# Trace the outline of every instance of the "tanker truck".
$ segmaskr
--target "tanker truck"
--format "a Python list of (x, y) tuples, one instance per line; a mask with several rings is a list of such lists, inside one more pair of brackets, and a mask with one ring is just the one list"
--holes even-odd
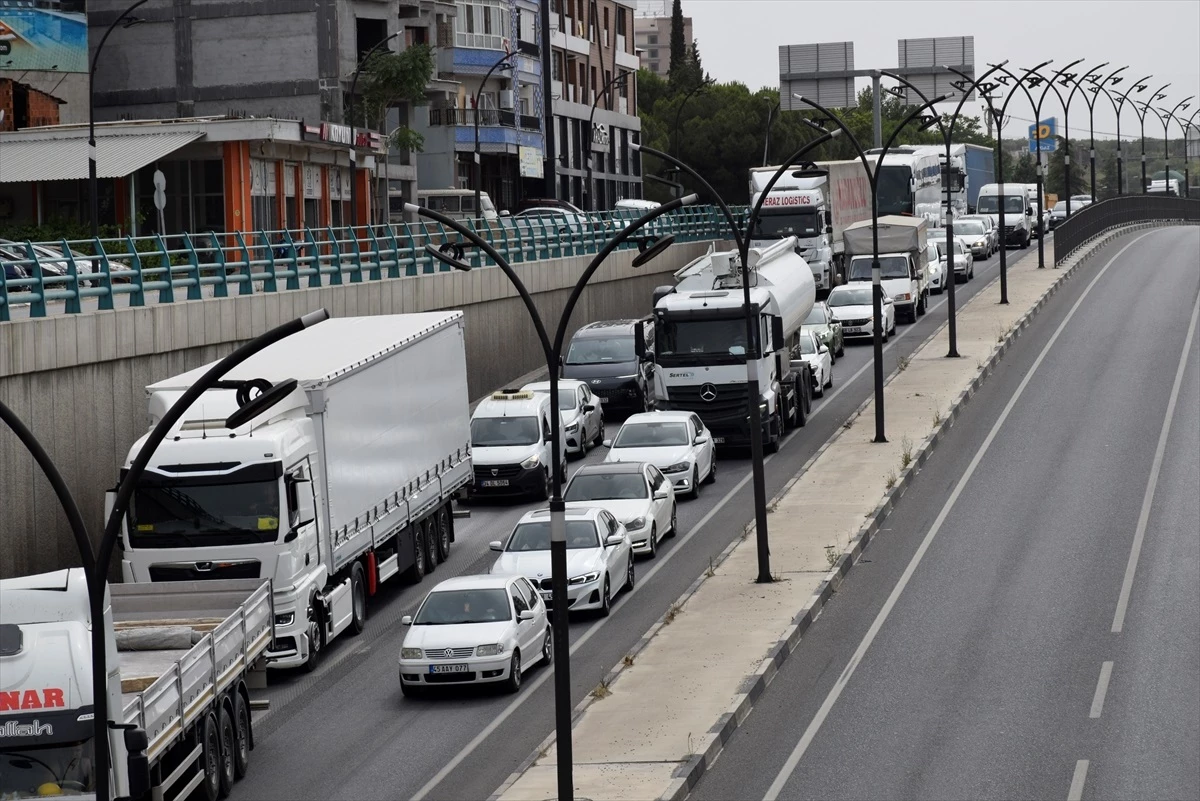
[(711, 431), (716, 445), (746, 445), (750, 442), (748, 368), (757, 374), (764, 447), (773, 452), (789, 429), (805, 425), (811, 404), (812, 378), (810, 366), (796, 355), (801, 325), (815, 304), (815, 283), (811, 268), (796, 252), (797, 238), (789, 236), (766, 246), (749, 249), (748, 267), (751, 308), (756, 321), (754, 341), (747, 344), (742, 271), (738, 251), (710, 252), (675, 273), (678, 285), (657, 290), (654, 314), (655, 388), (657, 409), (695, 412)]

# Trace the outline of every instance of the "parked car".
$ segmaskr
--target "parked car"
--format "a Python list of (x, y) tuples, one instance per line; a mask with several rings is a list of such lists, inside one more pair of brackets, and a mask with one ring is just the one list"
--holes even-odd
[(684, 411), (657, 411), (632, 415), (622, 425), (615, 438), (603, 442), (609, 449), (605, 462), (650, 462), (672, 481), (677, 492), (689, 493), (693, 498), (699, 497), (702, 481), (706, 483), (716, 479), (715, 443), (696, 413)]
[(813, 378), (813, 396), (818, 397), (823, 397), (825, 389), (833, 387), (833, 366), (831, 350), (812, 332), (802, 332), (800, 336), (799, 349), (799, 356), (810, 365)]
[(653, 381), (654, 365), (651, 357), (654, 346), (653, 328), (647, 318), (598, 321), (579, 328), (572, 337), (563, 360), (562, 376), (584, 381), (601, 402), (604, 412), (621, 411), (643, 412), (653, 408)]
[(841, 324), (833, 315), (826, 303), (818, 302), (813, 307), (810, 313), (801, 326), (801, 334), (812, 333), (816, 335), (821, 343), (829, 348), (832, 361), (844, 354), (844, 338)]
[(622, 522), (631, 541), (634, 553), (656, 557), (659, 542), (665, 538), (675, 537), (677, 530), (676, 498), (672, 483), (652, 464), (640, 462), (621, 462), (584, 465), (575, 472), (562, 494), (568, 508), (598, 507), (607, 510)]
[[(842, 324), (844, 338), (869, 338), (873, 336), (874, 328), (872, 285), (858, 283), (843, 285), (832, 289), (826, 301), (836, 318)], [(883, 341), (887, 342), (896, 329), (895, 313), (892, 299), (884, 292), (881, 303), (883, 316), (882, 325)]]
[[(585, 382), (572, 379), (559, 379), (558, 383), (560, 420), (567, 454), (585, 455), (589, 445), (599, 446), (604, 438), (604, 420), (600, 402), (593, 394)], [(550, 389), (549, 380), (525, 385), (521, 390), (549, 395)]]
[(522, 672), (539, 662), (550, 664), (553, 658), (551, 631), (545, 604), (526, 578), (518, 575), (467, 575), (440, 582), (424, 599), (414, 616), (402, 616), (401, 623), (409, 628), (400, 649), (399, 676), (403, 695), (413, 696), (432, 686), (448, 684), (497, 683), (510, 692), (517, 692), (521, 686)]
[[(612, 597), (623, 589), (634, 589), (635, 573), (632, 545), (624, 526), (609, 512), (600, 507), (567, 509), (566, 514), (566, 535), (569, 611), (597, 610), (603, 616), (610, 614)], [(520, 519), (507, 540), (488, 543), (491, 550), (502, 553), (490, 570), (496, 574), (517, 574), (525, 577), (535, 586), (545, 606), (552, 606), (550, 539), (550, 511), (544, 509), (527, 513)]]

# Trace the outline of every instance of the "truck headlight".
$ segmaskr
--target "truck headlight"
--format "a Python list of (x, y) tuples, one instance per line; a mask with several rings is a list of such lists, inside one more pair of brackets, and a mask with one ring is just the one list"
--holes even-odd
[(569, 579), (568, 584), (571, 585), (579, 585), (592, 582), (598, 579), (600, 574), (598, 572), (592, 572)]
[(418, 648), (401, 648), (401, 659), (421, 659), (423, 655), (422, 649)]
[(540, 459), (539, 455), (535, 454), (520, 463), (520, 467), (524, 469), (532, 469), (536, 467), (540, 464)]
[(667, 473), (673, 473), (684, 472), (690, 469), (691, 466), (689, 462), (684, 461), (670, 465), (662, 469), (662, 472)]
[(290, 612), (288, 613), (282, 613), (275, 616), (274, 623), (276, 626), (283, 627), (292, 625), (295, 619), (295, 612)]
[(901, 301), (907, 301), (911, 300), (911, 293), (898, 293), (894, 298), (894, 300)]
[(476, 647), (476, 656), (483, 657), (497, 656), (504, 652), (504, 644), (484, 644)]

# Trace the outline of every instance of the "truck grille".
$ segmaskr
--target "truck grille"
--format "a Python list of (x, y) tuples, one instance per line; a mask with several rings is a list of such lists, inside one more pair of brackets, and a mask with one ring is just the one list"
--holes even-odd
[(474, 475), (476, 480), (486, 480), (496, 478), (512, 478), (520, 475), (521, 469), (519, 465), (503, 465), (477, 466), (474, 466)]
[(261, 566), (259, 561), (246, 561), (244, 562), (225, 563), (215, 562), (211, 563), (199, 562), (200, 567), (193, 565), (152, 565), (149, 569), (150, 581), (195, 581), (199, 580), (259, 578)]
[[(742, 412), (747, 409), (748, 390), (746, 385), (706, 385), (670, 388), (670, 409), (697, 412), (703, 419), (706, 415), (721, 416)], [(703, 397), (706, 391), (715, 391), (715, 396), (710, 400)]]

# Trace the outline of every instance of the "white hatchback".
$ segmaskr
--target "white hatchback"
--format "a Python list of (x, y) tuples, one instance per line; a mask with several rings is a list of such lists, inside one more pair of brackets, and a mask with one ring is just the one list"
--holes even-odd
[(829, 348), (823, 344), (815, 334), (802, 331), (800, 335), (799, 353), (801, 358), (809, 364), (813, 375), (813, 395), (817, 397), (823, 397), (825, 389), (833, 387), (833, 365)]
[[(586, 383), (580, 380), (560, 378), (558, 382), (559, 404), (562, 436), (567, 454), (585, 455), (589, 446), (597, 446), (604, 440), (604, 420), (600, 401), (591, 391)], [(550, 395), (549, 380), (525, 385), (520, 390)]]
[(676, 491), (688, 493), (694, 498), (699, 497), (701, 482), (714, 481), (716, 474), (715, 443), (696, 414), (683, 411), (656, 411), (631, 415), (623, 424), (614, 439), (604, 441), (604, 445), (610, 449), (605, 462), (648, 462), (658, 468), (673, 484)]
[(431, 686), (474, 683), (502, 683), (509, 692), (520, 690), (523, 669), (542, 661), (550, 664), (553, 656), (550, 626), (545, 605), (527, 580), (519, 575), (472, 575), (453, 578), (440, 583), (425, 597), (415, 616), (404, 616), (400, 622), (409, 628), (400, 650), (399, 670), (402, 693), (410, 697)]
[(608, 511), (624, 524), (635, 553), (656, 556), (659, 542), (664, 538), (674, 537), (677, 532), (677, 519), (674, 487), (655, 466), (645, 463), (621, 462), (584, 465), (575, 472), (562, 494), (568, 508), (600, 507)]

